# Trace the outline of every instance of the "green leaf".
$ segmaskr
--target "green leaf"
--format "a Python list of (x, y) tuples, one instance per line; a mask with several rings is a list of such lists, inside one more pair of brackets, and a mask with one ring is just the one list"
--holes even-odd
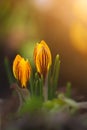
[(8, 78), (10, 86), (14, 81), (14, 80), (11, 70), (10, 64), (8, 59), (7, 56), (4, 60), (4, 63), (6, 71)]
[(40, 79), (39, 77), (39, 85), (40, 97), (43, 97), (43, 77), (42, 75)]
[(49, 101), (44, 102), (43, 104), (43, 108), (45, 108), (47, 110), (51, 110), (54, 106), (53, 102), (48, 100)]
[(50, 66), (48, 73), (47, 77), (48, 75), (48, 100), (52, 99), (52, 89), (53, 91), (52, 86), (52, 77), (51, 76), (52, 72), (51, 74), (52, 66)]
[(22, 114), (30, 113), (40, 110), (42, 107), (42, 99), (41, 99), (37, 97), (33, 97), (26, 100), (26, 101), (21, 108), (19, 112), (19, 115), (24, 115)]
[(30, 84), (30, 89), (31, 95), (34, 95), (34, 78), (33, 73), (32, 71), (29, 82)]
[(39, 96), (39, 81), (37, 79), (35, 82), (35, 95), (38, 96)]
[(65, 96), (69, 98), (71, 97), (71, 87), (72, 87), (70, 82), (67, 82), (66, 87), (66, 91)]
[(61, 94), (57, 97), (68, 105), (74, 108), (78, 108), (78, 106), (77, 102), (76, 102), (73, 100), (64, 96), (65, 95)]
[(60, 68), (60, 62), (59, 55), (56, 55), (55, 61), (54, 64), (53, 73), (52, 77), (52, 81), (53, 93), (53, 97), (55, 97), (56, 92), (58, 85), (59, 72)]

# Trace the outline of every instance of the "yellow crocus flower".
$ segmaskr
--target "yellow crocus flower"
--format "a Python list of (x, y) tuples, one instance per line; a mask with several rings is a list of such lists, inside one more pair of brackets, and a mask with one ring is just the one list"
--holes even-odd
[(26, 87), (27, 83), (28, 79), (29, 80), (31, 72), (31, 66), (29, 62), (27, 61), (29, 60), (26, 60), (19, 55), (17, 55), (14, 60), (13, 63), (13, 73), (15, 77), (18, 81), (20, 81), (22, 87)]
[(51, 64), (52, 64), (52, 60), (51, 53), (49, 48), (45, 42), (45, 41), (42, 40), (39, 44), (38, 42), (34, 50), (34, 59), (37, 70), (37, 71), (45, 77), (47, 73), (47, 71), (48, 71)]

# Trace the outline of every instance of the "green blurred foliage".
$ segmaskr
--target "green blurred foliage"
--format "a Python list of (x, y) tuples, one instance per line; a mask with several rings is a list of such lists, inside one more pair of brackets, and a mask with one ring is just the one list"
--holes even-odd
[[(11, 40), (7, 40), (9, 39), (14, 40), (9, 44), (7, 45), (10, 46), (10, 44), (14, 44), (13, 43), (17, 46), (19, 45), (16, 45), (20, 43), (20, 47), (18, 48), (20, 48), (22, 44), (26, 44), (27, 41), (29, 41), (30, 47), (28, 48), (33, 48), (31, 47), (32, 41), (30, 44), (30, 41), (35, 40), (39, 39), (38, 38), (38, 29), (36, 24), (33, 18), (32, 13), (33, 15), (33, 10), (31, 6), (27, 0), (23, 0), (19, 1), (21, 0), (16, 1), (12, 0), (4, 0), (0, 2), (0, 38), (4, 40), (5, 40), (5, 44), (6, 44)], [(20, 38), (19, 42), (18, 39), (18, 38)], [(14, 42), (15, 39), (15, 44)], [(21, 44), (20, 42), (21, 40)]]
[(36, 46), (37, 41), (33, 40), (32, 41), (28, 41), (20, 47), (19, 52), (25, 59), (28, 59), (34, 69), (35, 66), (34, 63), (34, 59), (33, 55), (35, 44)]
[(25, 103), (23, 105), (18, 113), (20, 114), (18, 115), (22, 115), (28, 113), (36, 112), (40, 110), (41, 110), (42, 104), (42, 99), (41, 99), (37, 97), (34, 97), (27, 99)]

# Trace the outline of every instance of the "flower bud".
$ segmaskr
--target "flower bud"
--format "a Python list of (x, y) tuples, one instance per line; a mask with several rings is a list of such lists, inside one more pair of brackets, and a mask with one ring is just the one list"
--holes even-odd
[(34, 50), (34, 61), (38, 72), (43, 75), (44, 79), (48, 71), (51, 64), (52, 64), (52, 60), (51, 53), (49, 48), (45, 42), (45, 41), (42, 40), (39, 44), (38, 42)]
[(26, 60), (19, 55), (17, 55), (14, 60), (13, 63), (13, 73), (16, 79), (20, 82), (22, 87), (26, 87), (27, 83), (27, 82), (30, 78), (31, 70), (30, 62), (29, 64), (28, 60)]

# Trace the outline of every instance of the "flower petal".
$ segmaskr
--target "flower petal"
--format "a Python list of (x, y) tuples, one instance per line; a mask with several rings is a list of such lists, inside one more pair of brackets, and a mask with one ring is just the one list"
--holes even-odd
[(29, 80), (31, 72), (31, 66), (29, 62), (27, 61), (29, 60), (24, 60), (24, 58), (20, 57), (22, 56), (17, 55), (13, 63), (13, 72), (16, 79), (20, 81), (22, 87), (26, 87), (27, 81)]
[(44, 76), (46, 76), (47, 72), (48, 71), (51, 64), (52, 64), (52, 60), (51, 53), (49, 48), (45, 42), (45, 41), (42, 40), (39, 44), (38, 42), (34, 50), (34, 59), (36, 67), (38, 72)]

